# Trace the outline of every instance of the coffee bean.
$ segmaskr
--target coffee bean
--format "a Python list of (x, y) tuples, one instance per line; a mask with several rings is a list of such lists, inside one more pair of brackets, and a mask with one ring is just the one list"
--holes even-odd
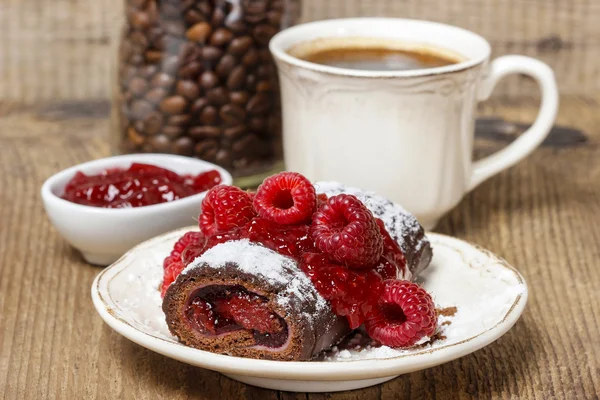
[(162, 72), (153, 77), (151, 83), (153, 87), (160, 87), (168, 89), (172, 86), (174, 82), (174, 78), (170, 75), (166, 73)]
[(248, 120), (248, 126), (249, 130), (257, 132), (263, 131), (267, 126), (267, 122), (264, 118), (260, 117), (253, 117)]
[(237, 125), (245, 120), (246, 116), (246, 113), (244, 109), (237, 105), (231, 104), (227, 104), (222, 106), (219, 112), (219, 115), (226, 125), (232, 126)]
[(144, 95), (145, 92), (147, 88), (147, 81), (140, 77), (134, 77), (129, 83), (129, 89), (133, 95), (138, 96), (138, 97)]
[(185, 35), (186, 31), (184, 24), (181, 21), (177, 20), (170, 20), (163, 22), (163, 27), (166, 33), (174, 36), (178, 36), (182, 37)]
[(212, 106), (208, 106), (203, 108), (203, 109), (200, 113), (199, 118), (200, 122), (204, 125), (211, 125), (216, 124), (218, 117), (218, 112), (216, 108)]
[(130, 14), (129, 21), (132, 27), (136, 28), (137, 29), (144, 29), (150, 26), (151, 22), (151, 20), (149, 14), (145, 12), (141, 11), (135, 11)]
[(154, 104), (158, 104), (161, 101), (167, 96), (167, 92), (164, 88), (158, 87), (152, 89), (146, 93), (145, 98), (147, 100)]
[(217, 87), (212, 89), (207, 92), (206, 97), (211, 104), (216, 105), (223, 105), (227, 103), (229, 98), (229, 92), (223, 87)]
[(194, 81), (190, 80), (180, 80), (176, 86), (176, 92), (187, 99), (192, 101), (196, 99), (200, 94), (200, 90), (198, 86)]
[(210, 89), (213, 88), (219, 84), (219, 79), (217, 75), (212, 71), (205, 71), (200, 77), (199, 82), (202, 87), (206, 89)]
[(195, 115), (197, 115), (209, 104), (207, 99), (203, 97), (200, 97), (193, 103), (190, 109), (190, 112)]
[(134, 127), (136, 131), (140, 132), (144, 132), (144, 121), (138, 120), (133, 123), (133, 127)]
[(226, 149), (220, 149), (215, 156), (215, 162), (218, 164), (226, 167), (231, 165), (233, 159), (232, 155), (230, 151)]
[(240, 156), (247, 156), (256, 153), (257, 149), (260, 145), (260, 139), (256, 136), (252, 134), (248, 134), (233, 143), (232, 148), (235, 155)]
[(259, 62), (259, 54), (257, 50), (253, 48), (252, 48), (242, 57), (242, 61), (245, 66), (247, 67), (251, 67), (255, 65)]
[[(163, 60), (161, 65), (161, 69), (163, 72), (172, 74), (178, 69), (180, 64), (181, 64), (181, 60), (176, 55), (172, 55), (172, 56), (167, 57)], [(170, 49), (169, 52), (173, 52)]]
[(175, 115), (168, 118), (168, 120), (167, 124), (171, 126), (178, 126), (180, 127), (185, 126), (190, 122), (191, 118), (191, 116), (187, 114), (182, 114), (180, 115)]
[(246, 125), (241, 124), (235, 126), (224, 129), (223, 134), (226, 138), (232, 139), (232, 140), (244, 134), (247, 130), (247, 129)]
[[(166, 53), (171, 54), (175, 58), (172, 62), (176, 60), (179, 63), (169, 67), (169, 73), (180, 66), (183, 61), (183, 59), (176, 54), (180, 54), (184, 48), (185, 44), (189, 44), (193, 46), (193, 43), (185, 41), (185, 39), (181, 37), (170, 35), (165, 35), (160, 43), (162, 48)], [(164, 64), (160, 66), (164, 71), (165, 67)]]
[(271, 91), (272, 87), (270, 82), (268, 81), (259, 81), (256, 85), (256, 91), (259, 92), (267, 92)]
[(220, 77), (225, 78), (229, 75), (237, 63), (236, 59), (233, 55), (229, 54), (225, 54), (220, 60), (217, 65), (215, 69), (216, 72)]
[(212, 15), (211, 20), (211, 24), (214, 26), (219, 26), (223, 24), (226, 16), (224, 11), (220, 8), (215, 8)]
[(286, 1), (288, 0), (273, 0), (270, 5), (272, 10), (274, 10), (282, 12), (284, 11), (284, 5), (285, 7), (284, 1), (288, 2)]
[(178, 7), (171, 3), (165, 2), (164, 1), (161, 5), (160, 11), (162, 16), (171, 19), (180, 18), (181, 14), (181, 12)]
[(144, 50), (145, 49), (149, 46), (149, 40), (147, 36), (143, 33), (140, 31), (132, 31), (128, 36), (129, 42), (128, 42), (135, 50), (140, 51)]
[(218, 28), (211, 36), (210, 40), (210, 44), (214, 46), (224, 46), (228, 44), (233, 38), (233, 33), (227, 29), (223, 28)]
[(192, 25), (196, 24), (200, 22), (206, 21), (206, 19), (202, 13), (197, 10), (193, 9), (189, 9), (184, 15), (184, 19), (187, 24)]
[(246, 81), (245, 88), (250, 91), (255, 91), (255, 88), (258, 81), (258, 78), (253, 74), (248, 74), (246, 78)]
[(129, 59), (129, 63), (132, 65), (137, 66), (141, 66), (144, 62), (145, 60), (143, 55), (141, 54), (133, 54)]
[(157, 63), (161, 61), (164, 54), (160, 51), (156, 51), (153, 50), (145, 52), (145, 58), (147, 62), (152, 63)]
[(263, 64), (264, 62), (264, 67), (270, 68), (271, 64), (272, 66), (272, 60), (273, 62), (272, 56), (268, 48), (264, 48), (259, 50), (260, 61), (261, 60)]
[(155, 111), (150, 114), (144, 119), (144, 132), (149, 135), (154, 135), (158, 133), (161, 129), (163, 125), (163, 116), (159, 112)]
[(128, 138), (133, 144), (137, 146), (141, 146), (145, 141), (145, 140), (144, 136), (139, 133), (134, 127), (130, 127), (127, 131)]
[(271, 25), (275, 26), (276, 28), (280, 28), (282, 17), (282, 13), (276, 10), (272, 10), (267, 12), (267, 19)]
[(207, 1), (201, 1), (197, 6), (198, 10), (207, 18), (210, 18), (212, 15), (212, 8), (209, 2)]
[(183, 65), (178, 71), (179, 78), (180, 77), (184, 79), (189, 79), (197, 77), (201, 72), (203, 68), (201, 64), (197, 61), (193, 61)]
[(250, 115), (255, 115), (262, 114), (266, 112), (270, 109), (271, 105), (271, 100), (269, 96), (264, 93), (258, 93), (251, 98), (247, 104), (246, 109)]
[(232, 20), (227, 20), (225, 21), (225, 25), (228, 29), (237, 34), (242, 34), (247, 32), (248, 30), (248, 26), (243, 20), (237, 19), (230, 19)]
[(181, 114), (186, 110), (187, 103), (184, 97), (177, 95), (168, 97), (161, 101), (160, 106), (161, 111), (172, 115), (177, 114)]
[(256, 74), (261, 78), (267, 78), (272, 75), (272, 71), (273, 72), (270, 67), (264, 64), (261, 65), (256, 68)]
[(148, 2), (150, 0), (130, 0), (130, 4), (134, 7), (139, 8), (144, 8)]
[(195, 5), (196, 1), (197, 0), (181, 0), (175, 3), (179, 3), (179, 6), (180, 10), (185, 11), (191, 8)]
[(194, 152), (196, 156), (205, 160), (210, 161), (214, 161), (218, 147), (218, 143), (214, 140), (203, 140), (196, 144), (194, 148)]
[(253, 30), (253, 36), (256, 41), (260, 44), (264, 46), (268, 44), (270, 40), (278, 31), (272, 26), (267, 24), (262, 24), (257, 26)]
[(194, 142), (188, 137), (182, 137), (178, 139), (173, 143), (173, 151), (177, 154), (178, 154), (186, 156), (191, 156), (193, 153), (194, 146)]
[(221, 58), (223, 54), (223, 52), (220, 48), (212, 46), (207, 46), (202, 49), (201, 53), (203, 60), (211, 62), (214, 62)]
[(132, 117), (135, 119), (143, 119), (154, 110), (153, 105), (147, 101), (143, 100), (137, 100), (132, 103), (130, 112)]
[(174, 139), (178, 138), (182, 136), (184, 132), (183, 128), (182, 128), (178, 126), (166, 126), (162, 129), (162, 133), (168, 137), (172, 139)]
[(246, 13), (244, 16), (244, 20), (249, 23), (252, 24), (257, 24), (263, 21), (266, 17), (266, 13), (262, 12), (259, 12), (254, 14)]
[(196, 126), (198, 127), (193, 127), (188, 130), (189, 135), (198, 140), (208, 138), (213, 138), (215, 139), (220, 137), (222, 132), (221, 129), (215, 126)]
[(163, 135), (156, 135), (150, 139), (150, 143), (156, 152), (169, 152), (171, 148), (171, 144), (170, 139)]
[(249, 98), (249, 96), (247, 92), (241, 91), (233, 91), (235, 92), (230, 92), (230, 98), (231, 102), (238, 105), (245, 106)]
[(243, 65), (239, 65), (233, 69), (228, 78), (226, 84), (229, 89), (234, 90), (239, 89), (243, 87), (246, 81), (246, 71)]
[(234, 55), (239, 56), (245, 54), (249, 50), (253, 43), (252, 37), (248, 36), (242, 36), (232, 40), (228, 48), (228, 52)]
[(144, 78), (149, 79), (158, 72), (158, 67), (155, 65), (146, 65), (140, 69), (140, 73)]
[(186, 31), (186, 37), (190, 40), (199, 43), (205, 43), (207, 39), (211, 35), (212, 31), (212, 27), (206, 22), (198, 22)]
[(267, 9), (267, 4), (268, 2), (264, 0), (253, 0), (255, 1), (250, 1), (246, 2), (245, 7), (245, 11), (250, 14), (264, 13)]

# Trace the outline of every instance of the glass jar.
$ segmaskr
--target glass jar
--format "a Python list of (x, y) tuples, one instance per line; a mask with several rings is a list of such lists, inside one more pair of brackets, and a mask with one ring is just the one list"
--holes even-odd
[(281, 167), (282, 154), (281, 137), (281, 112), (279, 86), (275, 66), (268, 48), (268, 43), (273, 35), (296, 22), (299, 15), (300, 0), (126, 0), (126, 21), (120, 45), (117, 64), (118, 76), (113, 111), (117, 153), (153, 152), (171, 153), (200, 158), (223, 166), (238, 178), (257, 176)]

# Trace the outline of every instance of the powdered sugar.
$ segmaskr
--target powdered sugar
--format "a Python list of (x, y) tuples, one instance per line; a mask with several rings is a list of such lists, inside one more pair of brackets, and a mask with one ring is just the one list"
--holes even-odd
[[(216, 269), (222, 268), (229, 263), (234, 263), (239, 270), (251, 275), (261, 277), (274, 286), (285, 287), (277, 296), (277, 303), (283, 307), (290, 307), (290, 294), (303, 303), (314, 305), (309, 309), (315, 309), (317, 314), (331, 312), (330, 305), (317, 291), (310, 280), (298, 267), (296, 261), (289, 257), (284, 256), (259, 244), (255, 244), (246, 239), (225, 242), (210, 249), (184, 269), (182, 274), (186, 274), (203, 263), (211, 268)], [(311, 320), (314, 315), (306, 315)]]

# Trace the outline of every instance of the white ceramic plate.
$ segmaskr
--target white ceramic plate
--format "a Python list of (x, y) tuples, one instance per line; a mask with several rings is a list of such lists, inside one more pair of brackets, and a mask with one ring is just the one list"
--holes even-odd
[(321, 392), (347, 390), (370, 386), (392, 379), (399, 375), (445, 363), (473, 352), (491, 343), (510, 329), (522, 313), (527, 300), (527, 286), (522, 276), (505, 261), (485, 250), (457, 239), (433, 233), (428, 235), (433, 245), (434, 257), (430, 267), (418, 278), (440, 307), (458, 307), (454, 317), (439, 319), (441, 332), (446, 338), (415, 349), (400, 351), (387, 348), (343, 351), (327, 361), (303, 362), (287, 362), (249, 359), (216, 354), (191, 348), (181, 344), (169, 333), (164, 319), (158, 287), (161, 281), (162, 261), (177, 239), (189, 228), (168, 233), (149, 240), (132, 249), (119, 260), (97, 276), (92, 287), (92, 297), (96, 309), (109, 326), (127, 338), (153, 351), (189, 364), (221, 372), (236, 380), (257, 386), (279, 390), (313, 392)]

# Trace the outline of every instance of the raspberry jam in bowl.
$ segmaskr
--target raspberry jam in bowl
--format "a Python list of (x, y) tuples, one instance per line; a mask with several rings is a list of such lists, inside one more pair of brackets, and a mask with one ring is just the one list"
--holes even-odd
[(146, 206), (174, 201), (200, 193), (204, 192), (221, 183), (222, 179), (219, 171), (213, 169), (194, 175), (180, 175), (168, 169), (149, 164), (134, 163), (128, 168), (112, 168), (95, 175), (86, 175), (79, 170), (66, 186), (62, 198), (77, 204), (106, 208), (125, 208)]
[[(205, 174), (210, 171), (217, 171), (220, 177), (220, 183), (227, 185), (232, 184), (232, 177), (226, 170), (209, 162), (182, 156), (162, 154), (133, 154), (100, 159), (80, 164), (64, 170), (47, 179), (40, 190), (46, 213), (57, 230), (71, 245), (80, 251), (87, 262), (98, 265), (108, 265), (115, 261), (130, 248), (154, 236), (194, 223), (198, 216), (206, 191), (200, 191), (202, 184), (212, 185), (201, 180), (208, 178), (215, 179), (215, 173)], [(133, 170), (146, 168), (145, 174), (150, 167), (140, 167), (140, 164), (150, 165), (159, 170), (169, 170), (172, 174), (168, 185), (149, 184), (161, 195), (165, 194), (165, 198), (154, 199), (149, 195), (142, 195), (145, 181), (135, 183), (129, 180), (127, 173), (133, 166)], [(94, 193), (101, 199), (107, 189), (119, 191), (126, 201), (114, 201), (112, 209), (99, 202), (88, 201), (85, 193)], [(94, 180), (124, 172), (126, 179), (106, 186), (96, 185)], [(82, 184), (91, 182), (96, 191), (78, 191), (67, 185), (75, 183)], [(140, 192), (130, 197), (127, 182), (138, 186)], [(67, 189), (71, 189), (73, 197), (69, 196)], [(200, 178), (199, 182), (194, 183), (194, 178)], [(76, 202), (72, 201), (78, 196), (81, 198)]]

